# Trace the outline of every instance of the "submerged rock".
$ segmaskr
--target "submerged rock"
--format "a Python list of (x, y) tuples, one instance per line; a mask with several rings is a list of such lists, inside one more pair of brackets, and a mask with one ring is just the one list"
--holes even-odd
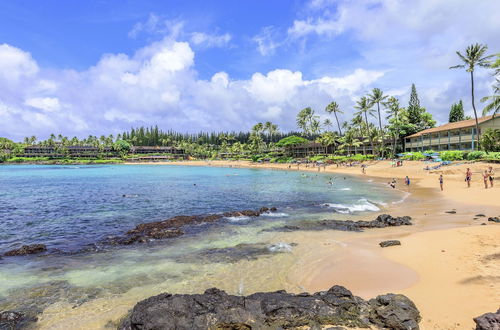
[(33, 244), (29, 245), (24, 245), (20, 248), (9, 251), (4, 254), (6, 256), (21, 256), (25, 255), (36, 254), (47, 251), (46, 245), (42, 244)]
[(391, 246), (400, 245), (401, 245), (401, 242), (398, 240), (386, 240), (388, 241), (383, 241), (379, 243), (379, 244), (382, 248)]
[(402, 295), (389, 294), (367, 301), (355, 296), (343, 286), (335, 286), (328, 290), (313, 294), (303, 293), (295, 295), (282, 291), (263, 293), (257, 293), (247, 296), (233, 296), (215, 288), (206, 290), (204, 294), (185, 295), (164, 293), (139, 302), (118, 328), (123, 330), (144, 329), (280, 329), (304, 327), (319, 328), (323, 325), (354, 327), (377, 327), (393, 329), (417, 329), (420, 318), (419, 312), (411, 300)]
[(407, 216), (399, 217), (393, 217), (387, 214), (383, 214), (378, 216), (375, 220), (369, 221), (336, 220), (305, 221), (292, 225), (286, 225), (281, 227), (270, 229), (273, 231), (286, 231), (309, 230), (330, 230), (353, 231), (361, 231), (366, 228), (381, 228), (393, 226), (412, 225), (411, 217)]
[(222, 214), (195, 215), (189, 216), (176, 216), (165, 220), (139, 224), (134, 229), (130, 230), (123, 236), (109, 237), (105, 243), (113, 245), (128, 245), (136, 243), (146, 243), (152, 240), (156, 240), (179, 237), (185, 234), (184, 228), (189, 226), (207, 223), (213, 223), (225, 217), (257, 217), (266, 212), (273, 212), (277, 210), (275, 207), (269, 208), (263, 207), (259, 210), (249, 210), (226, 212)]
[(195, 253), (191, 253), (188, 255), (183, 255), (176, 260), (176, 262), (185, 263), (234, 263), (243, 260), (255, 260), (261, 257), (272, 256), (281, 253), (288, 253), (292, 251), (293, 246), (298, 245), (295, 243), (282, 243), (269, 244), (259, 243), (243, 243), (230, 247), (205, 249)]
[(21, 313), (13, 311), (0, 311), (0, 329), (16, 329), (18, 324), (19, 323), (20, 323), (24, 315)]
[(476, 330), (500, 330), (500, 309), (498, 309), (496, 313), (486, 313), (480, 316), (473, 319), (476, 324)]

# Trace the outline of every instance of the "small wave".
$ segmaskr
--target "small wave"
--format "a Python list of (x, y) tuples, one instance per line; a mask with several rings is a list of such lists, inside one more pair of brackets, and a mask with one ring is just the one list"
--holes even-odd
[(251, 217), (247, 216), (235, 216), (231, 217), (226, 217), (224, 218), (231, 222), (239, 222), (246, 221), (251, 219)]
[(348, 191), (353, 190), (351, 188), (348, 187), (339, 189), (341, 191)]
[(264, 212), (266, 213), (262, 213), (261, 216), (272, 217), (288, 217), (289, 215), (289, 214), (281, 212)]
[(292, 245), (287, 243), (281, 242), (273, 244), (272, 244), (268, 246), (268, 250), (271, 252), (275, 252), (282, 253), (291, 252), (292, 250)]
[(410, 193), (406, 192), (402, 199), (397, 201), (392, 202), (392, 204), (399, 204), (404, 202), (410, 195)]
[(372, 203), (365, 199), (360, 199), (359, 203), (351, 204), (352, 205), (341, 204), (329, 203), (323, 204), (324, 206), (335, 209), (336, 212), (341, 213), (348, 214), (348, 213), (368, 211), (379, 211), (380, 209), (378, 206), (373, 203)]
[(137, 194), (123, 194), (122, 197), (127, 198), (136, 198), (140, 196)]

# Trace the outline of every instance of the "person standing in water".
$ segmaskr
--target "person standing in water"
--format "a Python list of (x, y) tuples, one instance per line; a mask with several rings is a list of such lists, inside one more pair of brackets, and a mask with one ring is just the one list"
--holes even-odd
[(442, 173), (439, 178), (440, 188), (442, 192), (443, 190), (443, 185), (444, 181)]
[(471, 179), (472, 175), (472, 173), (469, 167), (468, 169), (467, 167), (465, 180), (467, 183), (468, 188), (470, 188)]
[(408, 176), (406, 176), (405, 179), (405, 183), (408, 187), (410, 184), (410, 180)]

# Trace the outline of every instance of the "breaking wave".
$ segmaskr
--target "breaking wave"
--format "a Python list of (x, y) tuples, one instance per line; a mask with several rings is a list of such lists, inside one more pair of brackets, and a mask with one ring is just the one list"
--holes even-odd
[(368, 211), (379, 211), (380, 209), (378, 206), (371, 202), (365, 199), (360, 199), (359, 202), (352, 204), (340, 204), (330, 203), (322, 204), (325, 206), (331, 208), (333, 208), (336, 212), (341, 213), (347, 214), (348, 213)]

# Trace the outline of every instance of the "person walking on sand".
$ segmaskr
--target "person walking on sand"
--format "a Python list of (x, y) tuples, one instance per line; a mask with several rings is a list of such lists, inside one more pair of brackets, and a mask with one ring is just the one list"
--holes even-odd
[(485, 170), (483, 174), (483, 179), (485, 187), (486, 190), (488, 187), (489, 174), (487, 170)]
[(494, 167), (490, 166), (488, 172), (489, 177), (490, 187), (493, 188), (494, 180), (494, 173), (493, 168)]
[(442, 192), (443, 190), (443, 185), (444, 181), (442, 173), (439, 178), (440, 188)]
[(468, 188), (470, 188), (471, 179), (472, 175), (472, 173), (469, 167), (468, 169), (467, 167), (465, 180), (467, 183)]

